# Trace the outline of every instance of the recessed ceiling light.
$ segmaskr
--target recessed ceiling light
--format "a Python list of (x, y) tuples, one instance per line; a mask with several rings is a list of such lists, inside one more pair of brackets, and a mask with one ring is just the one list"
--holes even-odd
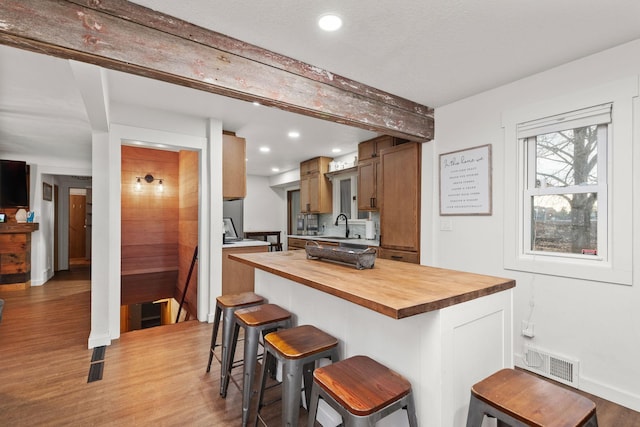
[(342, 19), (337, 15), (331, 13), (322, 15), (319, 19), (318, 22), (319, 27), (325, 31), (329, 32), (338, 30), (342, 25)]
[(300, 135), (301, 134), (297, 131), (290, 131), (288, 134), (289, 138), (298, 138)]
[(333, 148), (332, 151), (334, 153), (338, 153), (342, 151), (340, 148)]
[(255, 101), (252, 103), (254, 106), (260, 106), (261, 104), (259, 102)]
[(260, 152), (261, 152), (265, 153), (270, 152), (270, 148), (265, 146), (259, 148)]
[(279, 168), (275, 167), (274, 166), (271, 170), (273, 171), (271, 172), (279, 172), (280, 170)]

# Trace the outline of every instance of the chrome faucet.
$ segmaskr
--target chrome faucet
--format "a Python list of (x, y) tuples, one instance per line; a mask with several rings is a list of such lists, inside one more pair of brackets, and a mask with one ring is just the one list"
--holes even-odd
[(343, 213), (342, 213), (337, 216), (334, 226), (338, 226), (338, 222), (342, 216), (344, 218), (346, 227), (345, 234), (345, 238), (349, 239), (349, 235), (350, 231), (348, 225), (348, 220), (347, 216)]

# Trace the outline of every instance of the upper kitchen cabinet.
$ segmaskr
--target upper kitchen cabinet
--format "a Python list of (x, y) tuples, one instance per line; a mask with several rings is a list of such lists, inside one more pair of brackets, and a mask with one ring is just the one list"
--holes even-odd
[(420, 189), (421, 167), (421, 144), (416, 142), (411, 142), (385, 149), (380, 152), (381, 171), (381, 187), (382, 191), (380, 207), (380, 257), (418, 263), (420, 246)]
[(300, 163), (300, 209), (302, 213), (332, 213), (332, 186), (331, 181), (324, 175), (328, 170), (328, 165), (334, 159), (327, 157), (318, 157)]
[(223, 198), (226, 200), (243, 199), (246, 195), (246, 143), (245, 139), (234, 135), (225, 133), (223, 136)]
[(365, 211), (376, 211), (380, 209), (379, 190), (381, 186), (380, 179), (381, 175), (380, 170), (380, 152), (384, 149), (406, 142), (406, 140), (384, 135), (359, 143), (358, 148), (358, 210)]

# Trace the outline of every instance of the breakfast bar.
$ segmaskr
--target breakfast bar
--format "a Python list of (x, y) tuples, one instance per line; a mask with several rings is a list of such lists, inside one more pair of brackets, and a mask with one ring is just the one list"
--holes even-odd
[[(465, 426), (471, 385), (501, 368), (512, 367), (512, 292), (515, 282), (509, 279), (431, 267), (376, 258), (374, 268), (359, 270), (350, 265), (324, 260), (307, 259), (305, 251), (276, 252), (230, 255), (230, 259), (255, 267), (255, 291), (270, 301), (292, 312), (295, 325), (311, 324), (338, 338), (341, 358), (363, 354), (375, 359), (406, 377), (412, 384), (415, 395), (418, 419), (421, 426)], [(406, 424), (406, 418), (396, 413), (381, 421), (378, 425), (397, 426)]]

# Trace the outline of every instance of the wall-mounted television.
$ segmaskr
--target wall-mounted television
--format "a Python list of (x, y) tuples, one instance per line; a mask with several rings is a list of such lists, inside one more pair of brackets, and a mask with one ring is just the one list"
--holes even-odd
[(29, 169), (27, 163), (22, 161), (0, 160), (0, 209), (13, 208), (29, 208), (29, 190), (28, 183)]

